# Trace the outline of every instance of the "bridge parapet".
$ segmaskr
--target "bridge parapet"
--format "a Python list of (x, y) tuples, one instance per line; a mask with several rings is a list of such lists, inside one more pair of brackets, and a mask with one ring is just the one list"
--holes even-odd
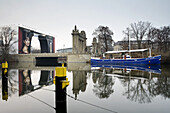
[(66, 61), (68, 68), (73, 68), (73, 64), (75, 68), (76, 64), (78, 64), (76, 68), (78, 69), (81, 62), (82, 66), (83, 65), (90, 62), (91, 58), (90, 54), (79, 54), (63, 53), (37, 53), (35, 54), (13, 54), (11, 55), (13, 59), (14, 60), (9, 62), (17, 62), (17, 65), (15, 65), (19, 68), (36, 68), (36, 58), (39, 57), (66, 57), (67, 59), (67, 63)]

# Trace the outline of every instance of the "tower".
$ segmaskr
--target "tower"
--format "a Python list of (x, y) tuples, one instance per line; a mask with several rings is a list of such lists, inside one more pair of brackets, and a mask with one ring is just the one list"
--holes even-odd
[(86, 40), (87, 40), (86, 36), (85, 31), (81, 31), (79, 34), (79, 31), (75, 25), (74, 31), (73, 29), (72, 34), (72, 53), (76, 54), (81, 53), (86, 53), (87, 50), (85, 49), (87, 48), (86, 45)]
[(92, 52), (93, 56), (97, 56), (98, 54), (98, 45), (97, 40), (94, 36), (92, 44)]

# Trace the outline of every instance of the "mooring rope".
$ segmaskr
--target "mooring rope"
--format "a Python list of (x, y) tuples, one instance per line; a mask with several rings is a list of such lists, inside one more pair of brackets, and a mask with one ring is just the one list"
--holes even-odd
[(95, 107), (105, 110), (110, 112), (117, 113), (118, 113), (118, 112), (111, 110), (107, 108), (102, 107), (91, 103), (90, 102), (86, 102), (86, 101), (80, 99), (76, 99), (76, 98), (70, 95), (65, 92), (67, 96), (73, 99), (81, 102)]
[[(87, 102), (81, 99), (78, 99), (68, 94), (67, 93), (66, 91), (65, 94), (65, 95), (73, 99), (81, 102), (95, 107), (105, 110), (110, 112), (117, 113), (118, 113), (118, 112), (105, 108), (91, 103), (89, 102)], [(44, 89), (43, 87), (43, 91), (44, 90), (55, 92), (55, 90)]]
[[(27, 93), (25, 93), (27, 95), (43, 103), (46, 105), (54, 109), (57, 109), (49, 104)], [(15, 82), (19, 84), (27, 85), (24, 83), (12, 79)], [(10, 87), (10, 88), (16, 89), (17, 91), (20, 91), (17, 88)], [(34, 86), (37, 86), (37, 85), (34, 85)], [(9, 87), (9, 86), (8, 87)]]

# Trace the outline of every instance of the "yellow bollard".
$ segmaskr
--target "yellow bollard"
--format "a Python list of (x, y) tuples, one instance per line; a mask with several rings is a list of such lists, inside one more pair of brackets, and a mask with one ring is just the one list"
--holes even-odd
[[(64, 63), (62, 63), (62, 67), (56, 67), (55, 70), (55, 76), (60, 77), (66, 77), (66, 67), (64, 67)], [(55, 78), (54, 76), (53, 82), (55, 85)]]
[(65, 77), (66, 75), (66, 66), (65, 68), (63, 63), (62, 66), (63, 67), (57, 67), (55, 68), (56, 76), (59, 77)]
[(2, 99), (7, 101), (8, 99), (8, 91), (7, 93), (5, 90), (4, 95), (2, 95)]
[(56, 79), (55, 81), (56, 77), (57, 77), (57, 78), (60, 82), (62, 86), (62, 90), (63, 89), (67, 86), (69, 85), (68, 77), (67, 79), (66, 76), (66, 67), (64, 67), (64, 63), (62, 63), (62, 67), (56, 67), (55, 70), (56, 75), (54, 76), (57, 76), (53, 79), (53, 83), (56, 84)]
[(7, 61), (4, 63), (2, 63), (2, 68), (8, 68), (8, 64)]
[(6, 75), (8, 70), (7, 71), (8, 65), (7, 61), (4, 63), (2, 63), (2, 67), (4, 74), (5, 75)]

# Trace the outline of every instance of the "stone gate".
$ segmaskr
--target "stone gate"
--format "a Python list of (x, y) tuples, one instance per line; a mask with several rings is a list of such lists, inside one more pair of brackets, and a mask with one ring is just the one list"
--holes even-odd
[(75, 25), (74, 31), (73, 29), (72, 34), (72, 38), (73, 42), (72, 45), (73, 43), (72, 53), (76, 54), (79, 53), (86, 53), (87, 49), (86, 44), (86, 40), (87, 40), (85, 31), (81, 31), (79, 34), (79, 31)]

